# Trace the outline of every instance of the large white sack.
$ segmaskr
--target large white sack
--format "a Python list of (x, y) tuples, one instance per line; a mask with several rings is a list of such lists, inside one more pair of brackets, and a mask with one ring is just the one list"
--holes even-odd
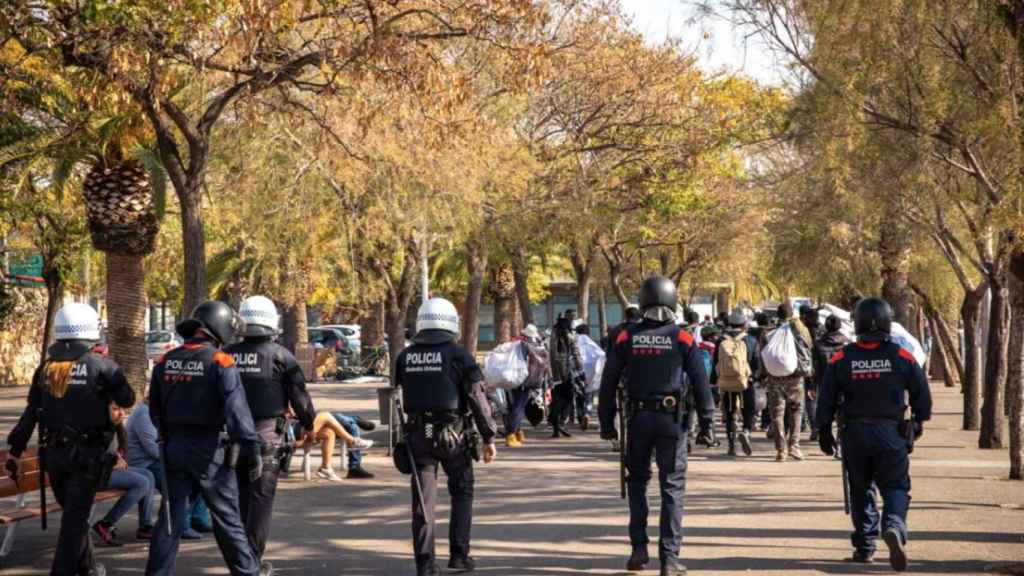
[(484, 364), (484, 377), (487, 385), (494, 388), (509, 389), (517, 388), (524, 383), (529, 374), (528, 362), (519, 342), (510, 342), (497, 346), (487, 357)]
[(777, 377), (785, 377), (790, 376), (796, 372), (799, 362), (795, 339), (790, 325), (786, 324), (770, 333), (761, 352), (761, 357), (765, 368), (770, 375)]
[(595, 392), (600, 388), (601, 378), (606, 360), (605, 353), (601, 347), (593, 339), (586, 335), (578, 335), (578, 342), (586, 380), (586, 389), (588, 393)]
[(891, 340), (912, 354), (920, 366), (924, 366), (927, 360), (927, 355), (921, 343), (899, 323), (893, 321), (891, 332)]

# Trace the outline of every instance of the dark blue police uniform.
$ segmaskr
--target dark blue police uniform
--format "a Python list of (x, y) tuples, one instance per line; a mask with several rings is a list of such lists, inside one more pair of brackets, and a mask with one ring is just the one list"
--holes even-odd
[[(171, 536), (167, 534), (166, 506), (161, 512), (146, 568), (146, 575), (164, 576), (172, 574), (184, 525), (179, 519), (186, 514), (192, 497), (200, 492), (212, 513), (215, 537), (232, 576), (255, 576), (259, 574), (259, 565), (249, 543), (239, 513), (239, 490), (233, 465), (227, 458), (230, 444), (238, 444), (247, 454), (259, 450), (260, 439), (256, 432), (238, 371), (231, 356), (218, 350), (212, 342), (204, 339), (190, 339), (186, 344), (170, 352), (157, 362), (153, 371), (149, 398), (150, 414), (165, 444), (169, 505), (173, 522)], [(226, 428), (227, 438), (221, 438)]]
[(250, 481), (248, 472), (251, 467), (248, 459), (253, 455), (246, 455), (236, 468), (241, 497), (239, 503), (242, 520), (257, 559), (262, 559), (266, 546), (280, 468), (279, 452), (282, 448), (286, 425), (285, 416), (290, 405), (303, 428), (312, 431), (316, 412), (306, 388), (305, 378), (295, 358), (289, 350), (271, 340), (270, 336), (246, 337), (243, 341), (225, 348), (225, 352), (231, 355), (238, 370), (256, 429), (262, 441), (262, 475), (255, 481)]
[[(415, 494), (415, 479), (411, 480), (413, 495), (412, 531), (417, 566), (423, 569), (435, 562), (434, 513), (436, 503), (437, 467), (441, 465), (448, 477), (448, 488), (451, 498), (451, 514), (449, 538), (450, 554), (453, 561), (469, 557), (475, 477), (466, 442), (469, 423), (466, 416), (470, 415), (485, 444), (492, 442), (497, 432), (483, 388), (483, 375), (473, 356), (464, 348), (452, 341), (455, 336), (436, 330), (426, 330), (417, 334), (413, 344), (397, 356), (393, 385), (401, 388), (403, 409), (409, 416), (411, 430), (408, 439), (414, 458), (425, 510), (421, 509)], [(445, 427), (455, 427), (462, 440), (446, 448), (438, 442)]]
[(673, 323), (645, 321), (625, 326), (611, 348), (601, 382), (599, 413), (602, 431), (606, 433), (615, 428), (616, 393), (620, 380), (625, 377), (629, 416), (627, 439), (628, 492), (630, 509), (630, 539), (634, 548), (646, 546), (648, 515), (647, 486), (651, 478), (651, 458), (653, 452), (658, 466), (661, 501), (659, 556), (661, 560), (678, 557), (682, 538), (682, 519), (687, 463), (686, 426), (683, 401), (687, 394), (684, 381), (692, 388), (698, 414), (702, 423), (710, 424), (714, 409), (708, 378), (699, 349), (690, 333), (684, 328)]
[[(911, 354), (891, 341), (879, 342), (859, 342), (845, 347), (831, 359), (819, 392), (816, 424), (819, 431), (830, 430), (836, 413), (842, 417), (841, 446), (850, 481), (851, 512), (854, 529), (851, 539), (853, 545), (859, 552), (873, 554), (881, 531), (893, 529), (898, 532), (903, 544), (907, 541), (907, 515), (910, 503), (909, 444), (900, 427), (909, 399), (914, 422), (923, 423), (931, 418), (932, 402), (928, 381), (923, 371)], [(884, 518), (880, 520), (875, 497), (876, 487), (884, 502)]]
[[(104, 459), (115, 432), (109, 417), (110, 402), (127, 408), (134, 404), (135, 394), (127, 382), (120, 367), (113, 361), (91, 352), (91, 343), (77, 340), (57, 341), (48, 351), (47, 359), (35, 374), (29, 391), (28, 404), (8, 439), (11, 454), (18, 457), (23, 453), (38, 423), (43, 440), (48, 474), (54, 495), (63, 509), (59, 535), (51, 570), (51, 576), (90, 575), (95, 565), (88, 523), (97, 490), (102, 490), (101, 479), (114, 463)], [(65, 386), (54, 386), (47, 376), (47, 367), (59, 363), (70, 363), (70, 372)]]

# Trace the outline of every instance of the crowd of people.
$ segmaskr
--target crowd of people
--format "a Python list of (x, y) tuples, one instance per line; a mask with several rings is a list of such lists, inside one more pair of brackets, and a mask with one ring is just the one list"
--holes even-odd
[[(511, 449), (524, 446), (524, 419), (537, 427), (547, 418), (553, 440), (569, 436), (572, 423), (587, 432), (596, 408), (601, 438), (612, 442), (623, 458), (623, 491), (629, 498), (630, 571), (643, 570), (649, 562), (647, 490), (655, 458), (661, 495), (658, 553), (662, 576), (686, 575), (680, 556), (687, 459), (694, 445), (715, 448), (717, 421), (724, 422), (728, 455), (753, 455), (752, 433), (758, 425), (774, 443), (776, 462), (805, 459), (799, 443), (806, 428), (825, 454), (842, 458), (854, 524), (852, 562), (872, 563), (878, 538), (885, 540), (894, 569), (907, 569), (908, 454), (930, 416), (931, 402), (927, 381), (913, 354), (891, 341), (892, 309), (882, 300), (865, 298), (854, 313), (857, 341), (851, 344), (839, 319), (830, 315), (821, 326), (819, 311), (782, 303), (775, 318), (738, 309), (704, 321), (690, 309), (678, 317), (678, 289), (668, 278), (651, 277), (641, 287), (638, 307), (625, 310), (625, 319), (595, 342), (572, 309), (562, 314), (547, 335), (530, 324), (522, 331), (517, 350), (526, 368), (504, 402), (504, 431), (497, 428), (482, 368), (458, 341), (461, 321), (453, 303), (438, 297), (423, 302), (411, 340), (395, 360), (392, 383), (398, 390), (400, 425), (393, 455), (396, 469), (410, 476), (413, 545), (418, 576), (438, 576), (434, 531), (438, 468), (445, 470), (452, 500), (448, 568), (462, 573), (476, 568), (470, 549), (476, 461), (495, 462), (499, 436)], [(322, 443), (322, 463), (317, 478), (338, 482), (331, 459), (338, 438), (349, 447), (348, 479), (373, 478), (361, 465), (361, 451), (373, 444), (360, 436), (375, 425), (359, 417), (315, 410), (296, 358), (277, 342), (280, 320), (274, 303), (261, 295), (245, 299), (238, 314), (222, 301), (203, 302), (177, 329), (186, 342), (156, 362), (145, 399), (138, 403), (119, 366), (98, 348), (100, 317), (84, 303), (65, 306), (55, 318), (56, 341), (33, 379), (26, 409), (8, 438), (11, 458), (5, 467), (13, 475), (37, 425), (53, 490), (64, 511), (51, 575), (104, 575), (106, 570), (94, 560), (90, 533), (107, 546), (122, 545), (115, 526), (133, 508), (139, 512), (137, 539), (150, 541), (146, 575), (173, 575), (180, 541), (212, 530), (231, 575), (267, 576), (275, 570), (264, 557), (278, 479), (287, 472), (296, 447)], [(100, 521), (88, 526), (96, 492), (111, 487), (124, 493)], [(153, 510), (156, 493), (163, 495), (156, 523)]]

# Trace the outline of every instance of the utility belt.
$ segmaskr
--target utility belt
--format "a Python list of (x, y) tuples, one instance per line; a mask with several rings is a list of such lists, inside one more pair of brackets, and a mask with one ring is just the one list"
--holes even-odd
[(112, 442), (115, 432), (111, 429), (95, 429), (87, 431), (82, 431), (70, 426), (65, 426), (58, 430), (49, 430), (47, 436), (45, 445), (52, 448), (63, 447), (87, 447), (92, 446), (106, 448)]
[(680, 393), (669, 394), (671, 395), (658, 396), (647, 399), (628, 399), (627, 404), (630, 413), (643, 412), (654, 412), (678, 415), (683, 409), (683, 404)]
[(421, 432), (427, 441), (434, 456), (445, 461), (456, 456), (463, 450), (468, 458), (479, 461), (482, 455), (482, 442), (479, 434), (467, 415), (456, 411), (441, 411), (437, 412), (423, 412), (413, 415), (408, 425), (408, 432)]
[(883, 417), (847, 417), (843, 419), (845, 424), (849, 424), (854, 423), (859, 424), (882, 425), (890, 425), (897, 426), (903, 421), (901, 418)]

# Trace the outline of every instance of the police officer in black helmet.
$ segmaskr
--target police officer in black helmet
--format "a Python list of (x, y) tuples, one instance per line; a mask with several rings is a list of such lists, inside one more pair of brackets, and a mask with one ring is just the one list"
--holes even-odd
[[(400, 353), (396, 360), (394, 384), (402, 393), (402, 408), (409, 418), (408, 442), (415, 460), (412, 472), (418, 476), (412, 479), (413, 505), (412, 531), (418, 576), (430, 576), (442, 574), (435, 561), (434, 524), (437, 484), (437, 467), (440, 462), (448, 477), (448, 489), (451, 496), (450, 547), (449, 568), (455, 571), (472, 571), (476, 566), (470, 555), (470, 542), (474, 480), (471, 436), (474, 425), (482, 438), (482, 457), (485, 463), (493, 461), (497, 453), (494, 441), (497, 431), (483, 387), (483, 376), (473, 356), (455, 342), (459, 332), (459, 318), (453, 303), (441, 298), (434, 298), (422, 303), (417, 316), (417, 332), (411, 345)], [(422, 495), (416, 495), (417, 485), (422, 488)]]
[(11, 457), (7, 464), (8, 471), (17, 472), (17, 459), (21, 456), (38, 424), (49, 477), (54, 495), (63, 509), (58, 540), (50, 574), (54, 576), (101, 576), (106, 573), (104, 567), (94, 561), (88, 523), (97, 490), (102, 490), (114, 463), (107, 454), (108, 447), (115, 433), (109, 414), (109, 403), (128, 408), (134, 404), (135, 396), (118, 364), (91, 351), (100, 337), (100, 322), (97, 312), (86, 304), (72, 303), (58, 311), (54, 325), (56, 341), (48, 350), (43, 364), (36, 370), (29, 393), (27, 406), (8, 438)]
[[(928, 380), (912, 354), (891, 341), (892, 310), (888, 303), (878, 298), (867, 298), (858, 303), (854, 314), (857, 342), (844, 348), (831, 359), (820, 391), (816, 421), (820, 447), (825, 454), (832, 455), (836, 447), (831, 425), (838, 414), (842, 427), (842, 462), (849, 476), (851, 513), (854, 529), (851, 539), (855, 552), (850, 562), (872, 563), (880, 530), (890, 553), (890, 564), (897, 572), (906, 570), (908, 562), (906, 551), (908, 531), (906, 521), (910, 500), (909, 454), (913, 441), (923, 433), (923, 423), (931, 418), (932, 402)], [(876, 487), (884, 502), (884, 512), (880, 519), (875, 498)], [(904, 420), (908, 397), (913, 419)]]
[(239, 503), (242, 520), (255, 555), (260, 561), (262, 574), (273, 574), (272, 564), (262, 560), (267, 541), (280, 469), (279, 451), (283, 448), (287, 422), (286, 415), (290, 405), (304, 429), (312, 430), (316, 412), (307, 390), (304, 375), (291, 352), (273, 340), (279, 332), (280, 318), (275, 304), (264, 296), (252, 296), (242, 301), (239, 313), (244, 324), (243, 341), (229, 346), (225, 350), (233, 359), (238, 369), (257, 432), (262, 440), (262, 475), (253, 482), (248, 478), (251, 465), (245, 457), (236, 470), (241, 497)]
[(643, 320), (639, 323), (626, 326), (612, 345), (601, 382), (600, 415), (602, 438), (611, 440), (617, 437), (615, 426), (616, 389), (622, 377), (626, 376), (629, 417), (627, 439), (627, 478), (630, 512), (630, 538), (633, 550), (626, 567), (631, 571), (643, 570), (649, 561), (647, 527), (648, 509), (647, 486), (651, 476), (651, 455), (655, 456), (659, 471), (661, 503), (659, 554), (662, 576), (686, 575), (686, 568), (679, 559), (682, 534), (682, 514), (687, 462), (687, 434), (683, 402), (687, 394), (685, 386), (691, 386), (703, 434), (709, 434), (714, 408), (707, 374), (693, 337), (685, 328), (674, 323), (678, 289), (672, 281), (663, 277), (651, 277), (644, 282), (639, 297)]
[(220, 349), (232, 342), (241, 325), (240, 319), (226, 303), (208, 300), (200, 305), (176, 329), (187, 341), (163, 357), (154, 365), (149, 398), (150, 415), (160, 436), (169, 505), (162, 506), (158, 527), (151, 545), (146, 570), (147, 576), (168, 576), (174, 574), (174, 565), (184, 524), (181, 520), (194, 496), (201, 494), (211, 511), (216, 539), (232, 576), (257, 576), (260, 572), (259, 564), (247, 538), (240, 516), (238, 484), (234, 468), (243, 453), (250, 481), (255, 482), (262, 474), (261, 443), (255, 428), (238, 370), (231, 356)]

